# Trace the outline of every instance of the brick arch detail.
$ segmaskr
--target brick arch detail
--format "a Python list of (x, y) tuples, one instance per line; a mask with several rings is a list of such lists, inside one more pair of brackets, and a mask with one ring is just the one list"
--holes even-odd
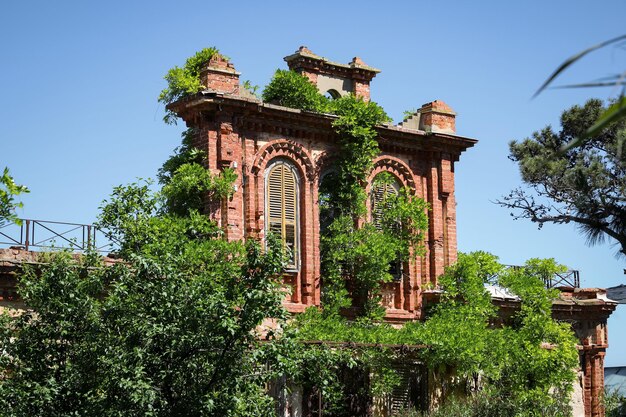
[(302, 170), (303, 178), (313, 182), (316, 170), (313, 160), (307, 151), (299, 144), (295, 142), (287, 140), (277, 140), (269, 143), (262, 147), (254, 161), (252, 169), (253, 173), (263, 172), (269, 162), (277, 157), (285, 157), (293, 161), (298, 168)]
[(368, 178), (367, 183), (368, 190), (371, 183), (375, 176), (382, 172), (388, 172), (396, 176), (404, 186), (408, 187), (413, 192), (417, 191), (414, 175), (408, 165), (401, 160), (392, 156), (384, 155), (375, 159), (373, 163), (373, 168)]
[(316, 175), (319, 177), (325, 169), (329, 168), (337, 158), (331, 152), (325, 151), (320, 153), (315, 160), (316, 168)]

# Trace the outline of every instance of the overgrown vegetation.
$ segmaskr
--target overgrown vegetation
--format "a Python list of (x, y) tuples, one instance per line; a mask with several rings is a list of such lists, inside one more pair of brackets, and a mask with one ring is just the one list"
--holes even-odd
[[(273, 402), (265, 393), (264, 386), (280, 369), (281, 347), (273, 342), (262, 342), (258, 326), (266, 319), (283, 320), (285, 312), (281, 305), (282, 293), (278, 276), (283, 264), (279, 243), (270, 240), (266, 252), (255, 242), (228, 242), (220, 238), (222, 232), (212, 221), (192, 208), (185, 212), (169, 210), (166, 196), (151, 192), (147, 184), (133, 184), (114, 189), (112, 197), (102, 208), (99, 226), (120, 242), (120, 263), (104, 268), (98, 255), (88, 254), (76, 261), (66, 253), (51, 254), (42, 269), (27, 268), (21, 279), (19, 291), (29, 310), (14, 319), (4, 314), (0, 328), (0, 367), (11, 377), (0, 379), (0, 406), (6, 415), (19, 416), (97, 415), (102, 416), (200, 416), (266, 416), (273, 414)], [(166, 186), (176, 187), (183, 174), (180, 169)], [(221, 198), (220, 189), (212, 188), (214, 198)]]
[(293, 71), (285, 70), (277, 70), (274, 75), (271, 81), (265, 88), (262, 93), (262, 97), (264, 101), (283, 106), (305, 110), (320, 112), (324, 112), (328, 106), (328, 101), (307, 78)]
[(604, 396), (604, 404), (606, 412), (606, 417), (623, 417), (626, 413), (626, 397), (620, 394), (618, 390), (605, 389)]
[[(562, 268), (550, 260), (532, 260), (521, 270), (504, 269), (493, 256), (482, 252), (464, 255), (439, 279), (444, 292), (426, 322), (411, 322), (398, 329), (382, 322), (381, 285), (393, 281), (390, 265), (403, 265), (422, 253), (428, 206), (408, 189), (383, 194), (376, 202), (384, 208), (374, 223), (367, 214), (375, 209), (366, 189), (379, 148), (375, 126), (389, 119), (379, 105), (351, 96), (329, 101), (305, 77), (289, 71), (278, 71), (263, 93), (264, 100), (291, 107), (337, 115), (333, 125), (339, 139), (335, 161), (320, 188), (321, 245), (323, 290), (322, 308), (311, 308), (287, 324), (281, 302), (280, 273), (285, 260), (271, 234), (265, 251), (256, 243), (226, 242), (222, 231), (202, 213), (207, 206), (231, 197), (234, 172), (226, 170), (216, 178), (205, 167), (205, 153), (193, 147), (194, 130), (183, 132), (183, 142), (158, 173), (163, 191), (154, 194), (147, 183), (115, 187), (112, 198), (103, 205), (99, 225), (120, 245), (121, 263), (104, 268), (92, 253), (77, 262), (65, 255), (53, 256), (42, 270), (27, 270), (19, 291), (31, 310), (16, 318), (3, 315), (0, 332), (1, 365), (11, 377), (0, 379), (0, 408), (10, 415), (274, 416), (276, 406), (264, 387), (284, 374), (306, 392), (322, 398), (325, 416), (345, 417), (365, 414), (375, 397), (384, 399), (401, 381), (393, 366), (396, 361), (406, 359), (406, 354), (390, 345), (427, 345), (413, 351), (413, 360), (422, 362), (440, 377), (446, 401), (436, 415), (531, 415), (566, 415), (564, 399), (578, 359), (569, 327), (554, 322), (549, 314), (554, 293), (544, 288), (541, 278)], [(201, 65), (218, 51), (209, 47), (188, 60), (183, 68), (174, 68), (165, 76), (169, 84), (158, 99), (165, 104), (201, 90), (198, 77)], [(520, 297), (520, 309), (509, 322), (497, 323), (497, 312), (484, 285), (495, 282)], [(465, 401), (455, 396), (478, 377), (482, 390)], [(370, 187), (383, 189), (397, 181), (391, 174), (379, 174)], [(259, 324), (271, 319), (279, 325), (261, 335)], [(336, 346), (335, 342), (351, 342), (350, 346)]]
[[(193, 56), (188, 58), (182, 68), (177, 66), (170, 69), (164, 77), (168, 84), (166, 88), (162, 90), (157, 100), (166, 106), (171, 103), (187, 95), (199, 92), (203, 89), (200, 79), (200, 72), (203, 65), (216, 55), (220, 55), (219, 50), (213, 46), (199, 51)], [(167, 109), (163, 120), (168, 124), (176, 124), (177, 115)]]
[(17, 184), (9, 173), (9, 169), (5, 166), (2, 176), (0, 176), (0, 228), (10, 222), (20, 224), (20, 220), (15, 213), (15, 208), (22, 208), (22, 202), (16, 201), (16, 197), (29, 192), (28, 188), (22, 185)]
[(451, 397), (437, 408), (429, 412), (421, 412), (411, 409), (406, 409), (392, 417), (512, 417), (571, 417), (571, 411), (566, 405), (570, 399), (559, 392), (551, 402), (534, 404), (532, 409), (526, 404), (520, 403), (509, 397), (500, 395), (489, 390), (484, 390), (467, 397)]
[[(427, 348), (418, 350), (417, 357), (439, 376), (446, 397), (454, 399), (455, 395), (468, 395), (466, 388), (479, 374), (482, 393), (477, 401), (496, 402), (500, 399), (506, 399), (505, 403), (517, 410), (526, 410), (527, 414), (511, 415), (567, 415), (568, 404), (567, 399), (578, 360), (574, 337), (568, 324), (556, 323), (551, 317), (551, 301), (556, 295), (555, 290), (546, 290), (541, 278), (562, 271), (563, 267), (552, 260), (532, 259), (521, 269), (505, 269), (494, 256), (483, 252), (460, 254), (458, 262), (439, 278), (443, 289), (442, 298), (425, 322), (411, 322), (399, 329), (386, 324), (351, 322), (340, 316), (325, 317), (323, 313), (310, 310), (295, 319), (301, 340), (318, 340), (389, 345), (412, 345), (425, 344)], [(507, 322), (497, 326), (498, 311), (485, 287), (486, 284), (496, 284), (520, 297), (520, 310)], [(396, 358), (390, 349), (385, 349), (387, 362), (379, 360), (369, 366), (385, 371)], [(389, 380), (381, 391), (387, 392), (399, 381)], [(329, 371), (322, 367), (315, 372), (330, 379)], [(555, 409), (554, 414), (542, 414), (548, 409)], [(484, 416), (501, 414), (477, 414)], [(370, 348), (375, 351), (381, 348)]]

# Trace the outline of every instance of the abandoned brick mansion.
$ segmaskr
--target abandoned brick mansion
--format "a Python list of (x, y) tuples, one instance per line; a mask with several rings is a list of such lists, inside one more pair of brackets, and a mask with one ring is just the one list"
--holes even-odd
[[(228, 166), (237, 173), (236, 192), (229, 202), (210, 214), (225, 228), (228, 239), (261, 238), (269, 230), (277, 231), (287, 243), (293, 255), (285, 278), (292, 290), (286, 306), (290, 312), (302, 312), (306, 307), (320, 304), (319, 217), (318, 195), (320, 180), (333, 166), (336, 138), (331, 125), (335, 117), (263, 103), (247, 94), (239, 84), (239, 76), (232, 64), (217, 57), (202, 71), (201, 78), (207, 89), (200, 94), (173, 104), (170, 108), (197, 132), (194, 145), (208, 154), (208, 168), (215, 173)], [(463, 151), (474, 145), (477, 141), (455, 135), (455, 113), (442, 101), (426, 103), (410, 120), (398, 126), (389, 125), (379, 126), (381, 155), (375, 160), (370, 180), (383, 171), (391, 173), (399, 186), (407, 187), (430, 204), (427, 254), (423, 259), (404, 265), (400, 279), (384, 288), (388, 320), (398, 321), (419, 319), (422, 306), (420, 289), (427, 283), (434, 283), (445, 267), (456, 260), (456, 223), (454, 191), (454, 166)], [(290, 68), (304, 74), (325, 93), (336, 96), (352, 93), (369, 101), (370, 83), (379, 71), (366, 65), (356, 57), (348, 66), (327, 61), (303, 47), (294, 54), (285, 58)]]
[[(284, 285), (287, 289), (283, 305), (293, 314), (302, 313), (307, 307), (320, 305), (323, 288), (320, 269), (320, 185), (324, 177), (332, 172), (338, 150), (337, 134), (332, 125), (337, 116), (289, 108), (263, 102), (244, 88), (234, 65), (217, 54), (204, 66), (200, 75), (204, 90), (171, 104), (167, 107), (194, 130), (193, 145), (206, 153), (207, 168), (216, 175), (228, 167), (237, 174), (232, 197), (217, 207), (207, 202), (207, 212), (221, 226), (228, 240), (256, 239), (262, 241), (269, 231), (280, 236), (290, 255), (284, 274)], [(424, 254), (396, 266), (393, 272), (394, 280), (382, 286), (385, 321), (396, 324), (424, 318), (426, 306), (436, 298), (438, 277), (457, 259), (457, 235), (455, 185), (455, 167), (463, 153), (476, 144), (477, 140), (457, 135), (454, 110), (442, 101), (436, 100), (425, 104), (401, 124), (383, 124), (376, 127), (380, 151), (367, 180), (366, 193), (371, 196), (372, 204), (368, 204), (369, 218), (373, 218), (379, 190), (374, 189), (374, 178), (385, 171), (393, 180), (383, 192), (396, 192), (403, 187), (429, 204)], [(579, 340), (580, 370), (573, 396), (574, 409), (584, 416), (603, 416), (604, 356), (608, 346), (607, 319), (615, 308), (603, 290), (572, 287), (561, 287), (561, 297), (553, 302), (553, 317), (571, 323)], [(370, 101), (370, 84), (380, 71), (355, 58), (348, 64), (333, 63), (304, 47), (300, 47), (294, 54), (284, 57), (289, 68), (307, 77), (321, 93), (334, 98), (350, 94)], [(5, 305), (15, 295), (15, 280), (9, 274), (12, 263), (3, 263), (7, 258), (23, 256), (0, 250), (0, 288)], [(518, 308), (519, 300), (509, 294), (494, 292), (493, 301), (505, 315)]]
[[(285, 284), (290, 290), (284, 304), (291, 313), (298, 313), (310, 306), (319, 305), (322, 288), (320, 281), (320, 236), (319, 187), (322, 179), (332, 168), (337, 149), (337, 136), (331, 125), (336, 116), (303, 111), (262, 102), (240, 86), (239, 75), (233, 64), (218, 56), (212, 59), (201, 72), (201, 80), (206, 90), (172, 104), (168, 107), (196, 131), (194, 145), (208, 154), (208, 169), (216, 173), (228, 166), (238, 174), (233, 198), (209, 212), (226, 231), (228, 239), (261, 239), (270, 230), (280, 235), (291, 256), (284, 278)], [(410, 117), (398, 125), (386, 124), (377, 127), (380, 154), (374, 161), (374, 168), (369, 175), (367, 192), (375, 197), (377, 193), (370, 189), (373, 178), (383, 171), (393, 175), (395, 189), (406, 187), (429, 204), (425, 255), (398, 267), (395, 280), (383, 286), (383, 303), (386, 309), (385, 321), (398, 323), (421, 318), (439, 276), (457, 257), (457, 239), (455, 189), (455, 166), (463, 152), (475, 145), (478, 141), (455, 134), (455, 112), (444, 102), (436, 100), (425, 104)], [(581, 373), (574, 395), (575, 410), (590, 416), (602, 415), (603, 369), (604, 352), (608, 346), (606, 320), (615, 307), (600, 289), (562, 288), (562, 298), (553, 303), (553, 313), (556, 318), (571, 322), (580, 340)], [(370, 100), (370, 84), (379, 71), (355, 57), (349, 64), (335, 63), (317, 55), (304, 46), (285, 58), (289, 68), (307, 77), (322, 93), (335, 98), (349, 93)], [(496, 294), (493, 301), (503, 310), (512, 308), (516, 301)]]

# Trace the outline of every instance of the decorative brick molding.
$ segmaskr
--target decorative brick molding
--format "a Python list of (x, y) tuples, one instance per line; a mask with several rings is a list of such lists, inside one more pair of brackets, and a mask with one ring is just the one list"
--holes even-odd
[(316, 175), (315, 164), (307, 151), (297, 142), (288, 140), (276, 140), (267, 144), (259, 150), (252, 167), (252, 173), (262, 172), (269, 161), (277, 157), (283, 156), (287, 157), (295, 162), (299, 165), (303, 179), (307, 179), (313, 181)]
[(373, 168), (368, 178), (368, 191), (373, 178), (381, 172), (390, 172), (399, 179), (403, 186), (407, 187), (414, 192), (417, 190), (416, 183), (413, 172), (409, 166), (399, 158), (388, 155), (381, 155), (374, 160), (373, 164)]

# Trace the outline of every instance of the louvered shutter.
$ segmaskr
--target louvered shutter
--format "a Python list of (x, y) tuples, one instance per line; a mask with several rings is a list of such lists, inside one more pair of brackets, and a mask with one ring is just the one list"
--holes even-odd
[(297, 238), (297, 180), (295, 174), (286, 163), (279, 163), (270, 169), (267, 180), (267, 192), (268, 230), (279, 236), (283, 244), (283, 248), (288, 256), (288, 263), (287, 268), (293, 269), (297, 268), (298, 251)]
[(375, 183), (372, 187), (371, 197), (372, 199), (372, 222), (377, 229), (382, 229), (382, 223), (383, 213), (386, 208), (384, 201), (389, 195), (397, 195), (399, 187), (395, 182), (390, 184), (386, 183)]
[[(371, 194), (372, 206), (371, 212), (372, 214), (372, 223), (378, 230), (382, 230), (382, 223), (384, 211), (390, 208), (390, 201), (384, 202), (390, 195), (399, 195), (399, 185), (397, 181), (391, 182), (393, 183), (375, 182), (372, 186)], [(395, 281), (401, 281), (403, 274), (403, 269), (401, 261), (392, 261), (389, 266), (389, 273), (393, 276)]]
[(399, 383), (394, 387), (389, 398), (388, 410), (393, 413), (397, 413), (408, 409), (427, 410), (428, 382), (428, 376), (425, 365), (408, 360), (395, 362), (392, 365)]

